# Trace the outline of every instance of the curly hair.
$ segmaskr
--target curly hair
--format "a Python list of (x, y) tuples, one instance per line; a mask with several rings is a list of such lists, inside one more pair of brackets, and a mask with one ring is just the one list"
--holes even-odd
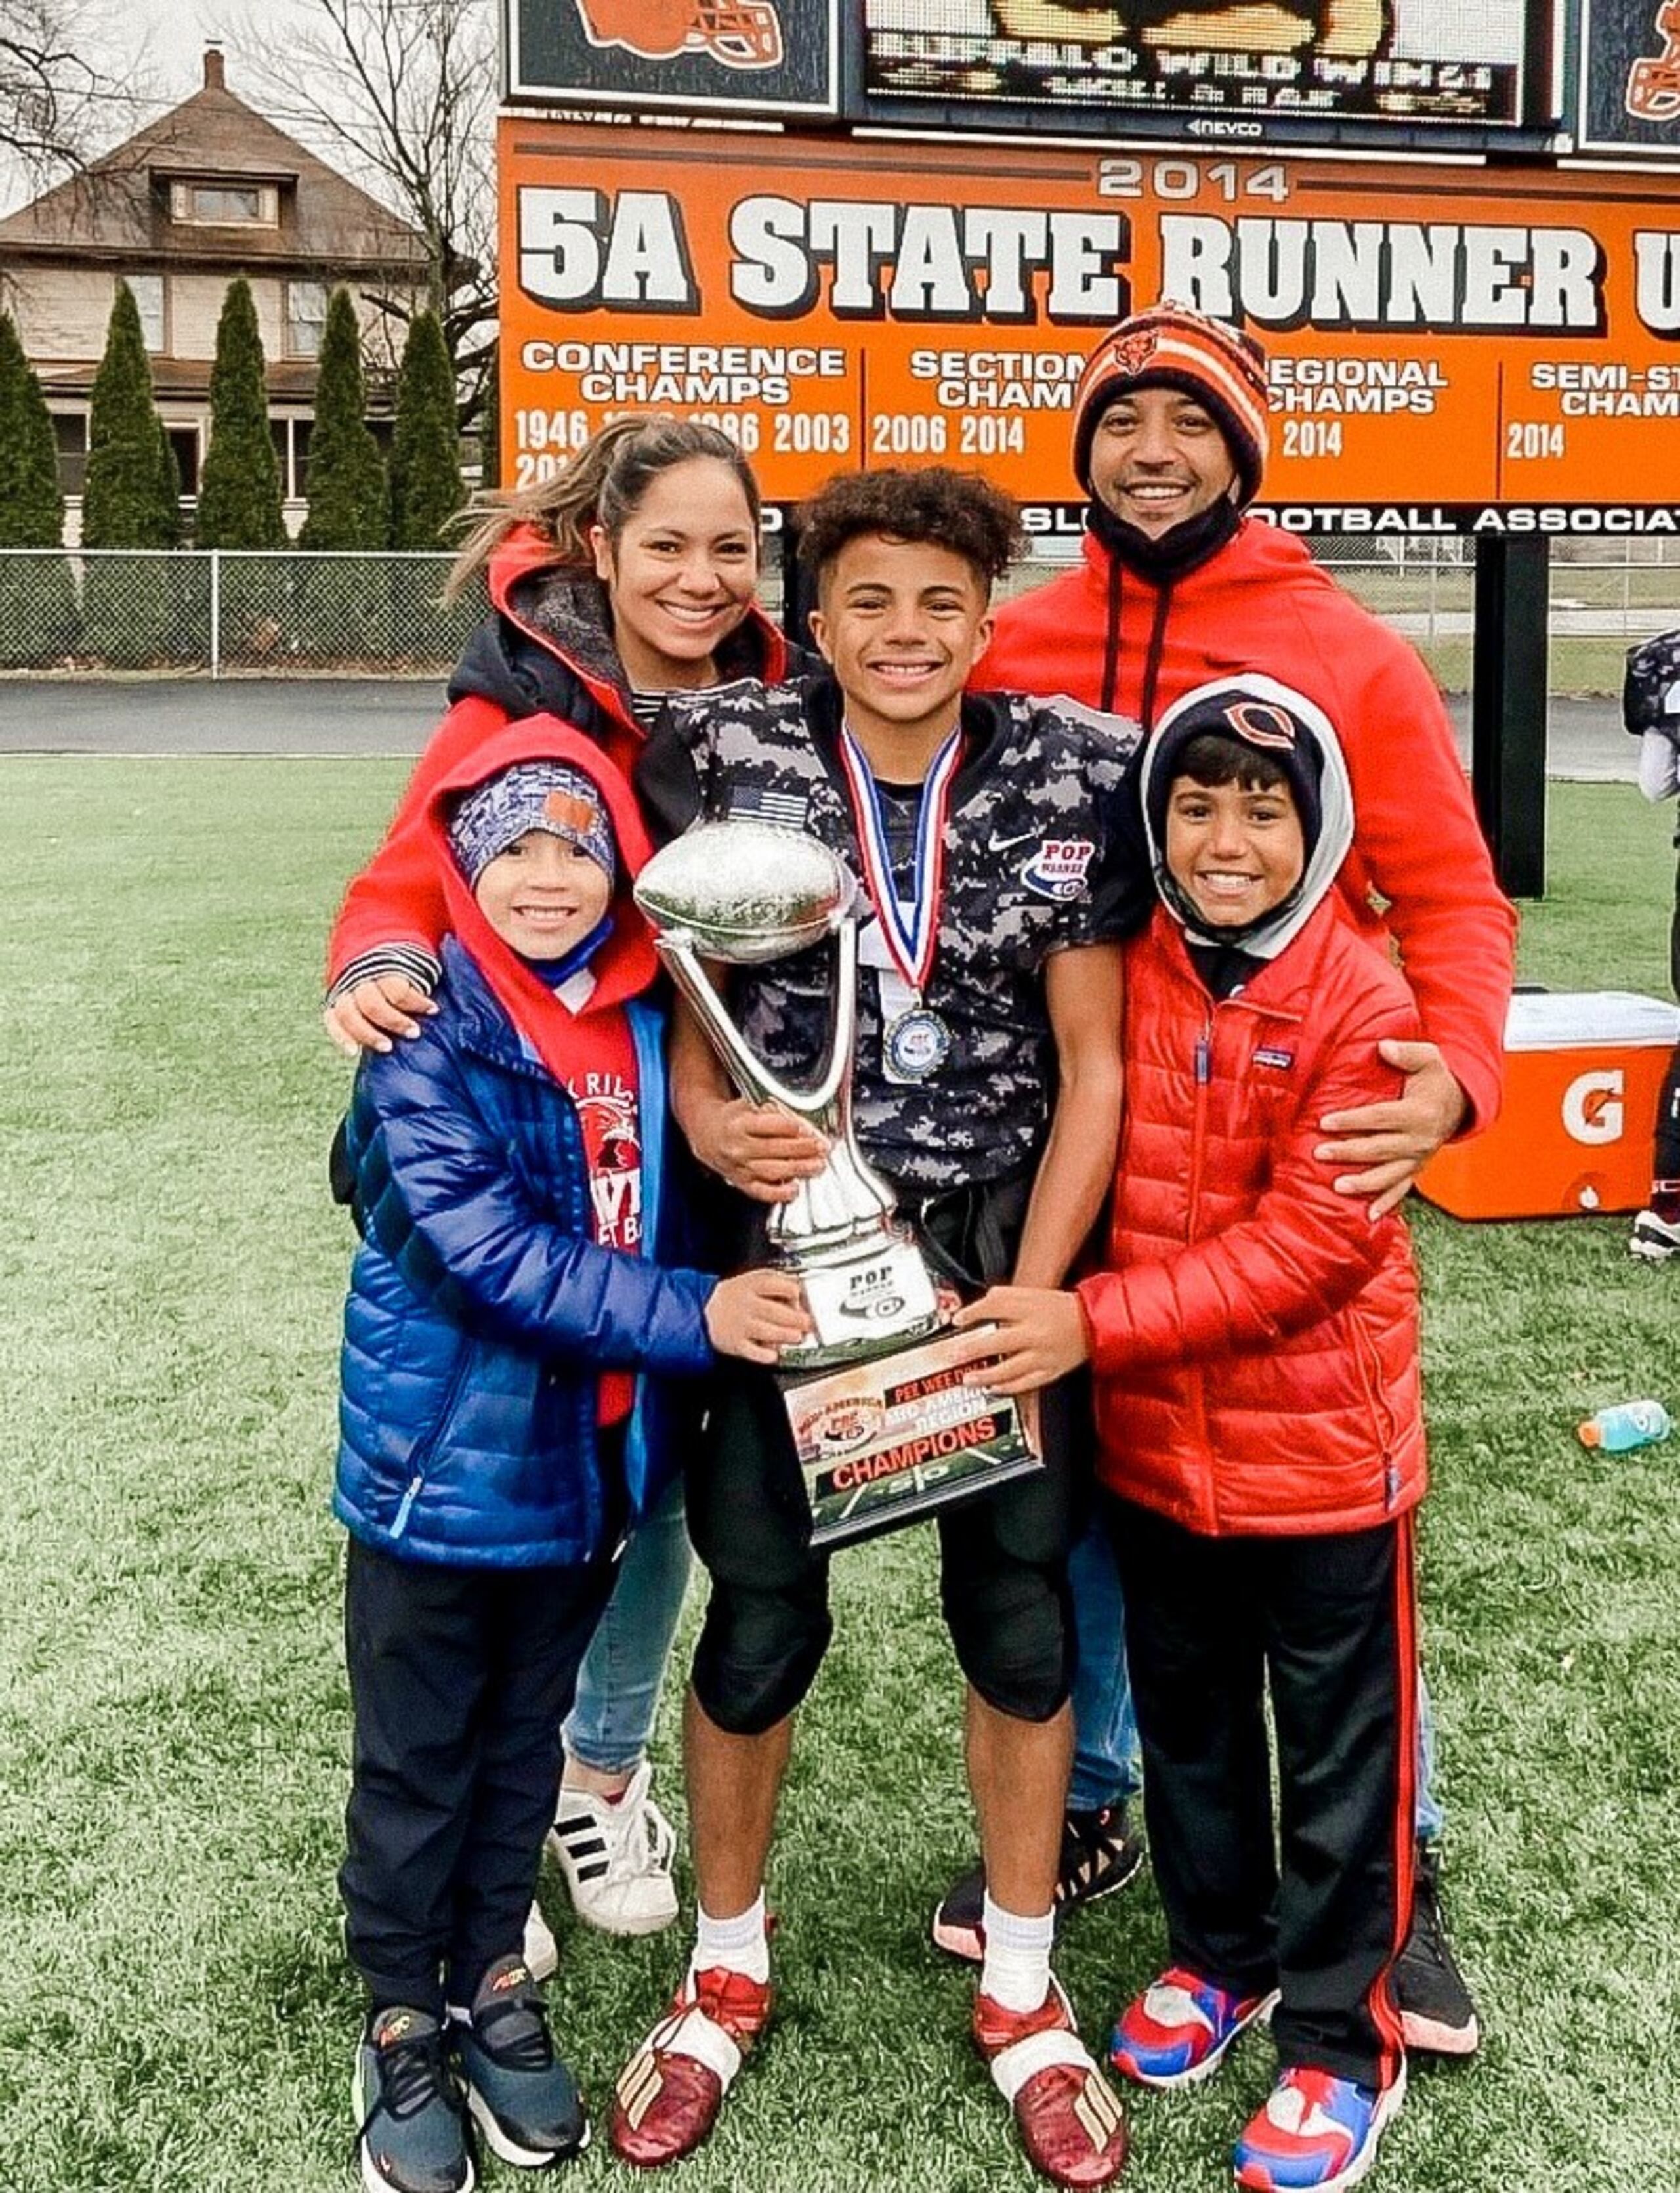
[(1019, 510), (1013, 498), (976, 472), (924, 467), (837, 475), (826, 483), (801, 510), (800, 557), (819, 584), (843, 550), (854, 538), (870, 534), (896, 541), (932, 543), (951, 550), (969, 563), (988, 591), (1004, 572), (1023, 543)]

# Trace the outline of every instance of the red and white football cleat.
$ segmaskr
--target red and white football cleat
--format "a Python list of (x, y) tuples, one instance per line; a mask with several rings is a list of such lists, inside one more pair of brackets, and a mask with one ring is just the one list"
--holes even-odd
[(1044, 2005), (1024, 2015), (1008, 2011), (983, 1994), (976, 1994), (973, 2013), (973, 2035), (1016, 2120), (1028, 2157), (1039, 2171), (1058, 2186), (1081, 2190), (1106, 2187), (1117, 2178), (1128, 2154), (1128, 2138), (1120, 2102), (1077, 2035), (1071, 2005), (1059, 1984), (1053, 1980)]
[(610, 2131), (611, 2144), (620, 2158), (639, 2167), (655, 2167), (682, 2159), (706, 2141), (714, 2126), (724, 2094), (771, 2015), (773, 1987), (719, 1967), (687, 1974), (666, 2017), (653, 2029), (617, 2081)]

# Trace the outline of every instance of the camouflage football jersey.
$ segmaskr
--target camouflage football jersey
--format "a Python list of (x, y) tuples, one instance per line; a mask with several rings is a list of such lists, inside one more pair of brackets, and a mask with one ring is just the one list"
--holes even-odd
[[(925, 1194), (1021, 1174), (1035, 1165), (1047, 1131), (1055, 1073), (1043, 967), (1058, 949), (1117, 940), (1142, 925), (1154, 899), (1129, 778), (1136, 732), (1117, 719), (1019, 696), (986, 695), (964, 699), (962, 752), (950, 792), (936, 953), (919, 1005), (937, 1016), (950, 1041), (940, 1063), (922, 1080), (893, 1078), (883, 1058), (883, 977), (863, 937), (854, 1113), (862, 1148), (889, 1178)], [(694, 821), (748, 818), (814, 834), (861, 875), (859, 841), (838, 750), (841, 698), (831, 679), (770, 687), (745, 681), (692, 702), (677, 696), (662, 717), (637, 769), (637, 788), (654, 829), (668, 836)], [(816, 1079), (831, 1031), (834, 948), (831, 943), (763, 967), (731, 971), (730, 1008), (748, 1044), (776, 1074), (797, 1085)]]

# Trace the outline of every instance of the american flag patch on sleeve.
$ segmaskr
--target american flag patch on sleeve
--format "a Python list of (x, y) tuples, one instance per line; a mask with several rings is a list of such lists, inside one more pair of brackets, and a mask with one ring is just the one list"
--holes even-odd
[(776, 789), (748, 782), (730, 787), (728, 818), (733, 820), (750, 819), (795, 832), (806, 830), (809, 811), (809, 793), (798, 789)]

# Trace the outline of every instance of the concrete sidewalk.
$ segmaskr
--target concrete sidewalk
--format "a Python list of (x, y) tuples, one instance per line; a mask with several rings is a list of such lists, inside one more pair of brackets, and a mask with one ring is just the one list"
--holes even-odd
[[(443, 680), (198, 679), (0, 680), (0, 753), (81, 753), (119, 754), (414, 755), (441, 719), (445, 705)], [(1631, 782), (1636, 774), (1637, 744), (1621, 728), (1619, 705), (1612, 700), (1557, 700), (1550, 704), (1548, 772), (1554, 776)], [(1462, 756), (1469, 758), (1469, 701), (1461, 696), (1449, 701)]]

